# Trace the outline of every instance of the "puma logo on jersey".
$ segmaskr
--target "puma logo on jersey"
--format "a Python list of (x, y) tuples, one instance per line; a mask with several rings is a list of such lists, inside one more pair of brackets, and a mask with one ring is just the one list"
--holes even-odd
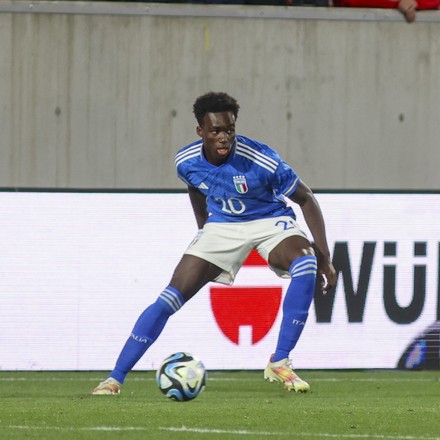
[(248, 192), (248, 188), (245, 176), (233, 176), (233, 179), (235, 187), (238, 193), (243, 194), (247, 193)]

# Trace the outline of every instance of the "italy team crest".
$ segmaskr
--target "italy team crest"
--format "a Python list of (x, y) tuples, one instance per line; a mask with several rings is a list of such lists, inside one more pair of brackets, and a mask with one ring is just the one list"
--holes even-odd
[(235, 187), (238, 193), (243, 194), (247, 193), (248, 189), (248, 188), (245, 176), (233, 176), (233, 179)]

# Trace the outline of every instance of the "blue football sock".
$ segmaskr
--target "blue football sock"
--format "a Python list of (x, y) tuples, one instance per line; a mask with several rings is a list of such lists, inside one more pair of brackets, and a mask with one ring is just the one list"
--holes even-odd
[(140, 316), (137, 321), (130, 336), (126, 342), (118, 358), (114, 369), (109, 376), (123, 383), (126, 376), (148, 349), (156, 340), (162, 331), (169, 317), (180, 309), (186, 301), (178, 290), (168, 286), (159, 296), (155, 303), (151, 304)]
[(316, 281), (317, 267), (317, 261), (315, 256), (306, 256), (295, 259), (289, 270), (292, 277), (291, 282), (287, 290), (283, 304), (283, 317), (275, 353), (272, 360), (274, 362), (287, 358), (295, 346), (304, 328), (308, 316), (308, 312), (314, 293)]

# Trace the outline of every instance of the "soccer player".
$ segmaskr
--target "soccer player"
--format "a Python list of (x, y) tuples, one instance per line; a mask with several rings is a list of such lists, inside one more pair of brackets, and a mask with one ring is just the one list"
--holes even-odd
[[(237, 101), (227, 94), (211, 92), (197, 98), (193, 106), (193, 111), (198, 123), (196, 130), (201, 139), (183, 148), (176, 154), (177, 175), (188, 185), (189, 196), (199, 230), (178, 264), (169, 283), (154, 302), (139, 317), (130, 336), (124, 346), (110, 375), (93, 390), (92, 394), (118, 394), (127, 375), (161, 333), (169, 317), (175, 313), (205, 285), (212, 281), (232, 285), (235, 276), (251, 250), (256, 249), (278, 276), (292, 278), (283, 302), (283, 316), (276, 347), (264, 372), (264, 378), (272, 382), (281, 382), (288, 391), (305, 392), (311, 387), (294, 372), (289, 357), (303, 330), (314, 293), (317, 274), (323, 290), (331, 288), (336, 283), (336, 273), (331, 261), (322, 213), (315, 197), (310, 189), (271, 147), (255, 140), (235, 133), (239, 106)], [(288, 198), (300, 206), (314, 241), (313, 246), (297, 223), (295, 214), (284, 198)]]

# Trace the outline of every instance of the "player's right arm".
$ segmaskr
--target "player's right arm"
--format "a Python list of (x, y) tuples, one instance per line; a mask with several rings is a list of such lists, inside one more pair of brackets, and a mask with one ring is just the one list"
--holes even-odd
[(324, 290), (328, 290), (336, 284), (337, 278), (336, 272), (331, 259), (329, 248), (327, 242), (325, 226), (323, 215), (320, 206), (311, 189), (302, 181), (298, 185), (296, 191), (288, 198), (299, 205), (303, 213), (306, 222), (313, 237), (315, 246), (314, 247), (318, 263), (318, 272), (321, 278), (321, 284)]
[(188, 186), (188, 191), (191, 203), (197, 224), (198, 228), (202, 229), (208, 217), (208, 213), (206, 207), (206, 196), (193, 186)]

